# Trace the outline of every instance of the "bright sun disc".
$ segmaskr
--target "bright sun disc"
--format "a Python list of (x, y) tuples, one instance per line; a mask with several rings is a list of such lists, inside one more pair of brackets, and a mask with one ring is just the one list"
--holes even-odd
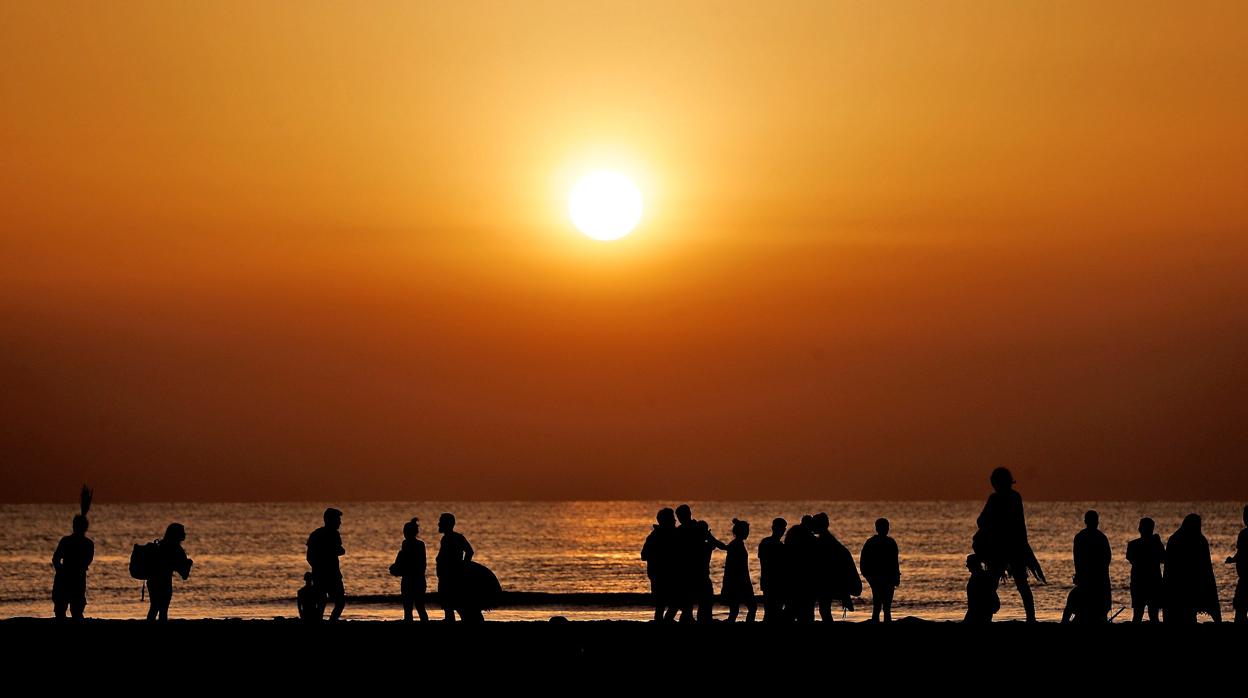
[(602, 171), (587, 175), (578, 182), (570, 194), (568, 207), (570, 216), (576, 228), (588, 237), (598, 240), (613, 240), (621, 238), (633, 230), (640, 221), (642, 213), (642, 198), (640, 190), (626, 177), (614, 172)]

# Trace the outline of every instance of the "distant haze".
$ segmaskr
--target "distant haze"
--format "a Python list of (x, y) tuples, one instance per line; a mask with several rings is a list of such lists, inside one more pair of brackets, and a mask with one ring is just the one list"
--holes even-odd
[[(71, 501), (85, 480), (111, 501), (539, 499), (980, 499), (992, 466), (1009, 465), (1028, 499), (1248, 499), (1248, 4), (1224, 2), (648, 2), (264, 3), (68, 2), (15, 0), (0, 7), (0, 490), (0, 501)], [(628, 172), (646, 193), (646, 215), (632, 236), (608, 244), (585, 239), (567, 221), (564, 199), (576, 173), (599, 165)]]

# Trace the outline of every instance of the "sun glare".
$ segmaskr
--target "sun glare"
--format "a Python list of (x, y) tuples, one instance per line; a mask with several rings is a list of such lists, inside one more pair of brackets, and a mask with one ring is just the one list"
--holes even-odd
[(629, 234), (640, 222), (643, 206), (641, 192), (630, 179), (619, 173), (610, 171), (599, 171), (587, 175), (578, 181), (569, 197), (568, 208), (571, 219), (577, 229), (587, 236), (596, 240), (616, 240)]

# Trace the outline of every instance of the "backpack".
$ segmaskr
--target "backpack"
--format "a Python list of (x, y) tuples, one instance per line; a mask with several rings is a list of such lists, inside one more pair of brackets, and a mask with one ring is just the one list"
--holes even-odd
[(158, 540), (143, 544), (134, 544), (129, 563), (129, 573), (132, 578), (143, 580), (148, 580), (154, 575), (156, 566), (158, 562), (160, 549)]

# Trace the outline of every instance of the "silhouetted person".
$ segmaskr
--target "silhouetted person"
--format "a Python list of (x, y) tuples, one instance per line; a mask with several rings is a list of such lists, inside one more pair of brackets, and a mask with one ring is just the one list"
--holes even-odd
[(694, 620), (693, 610), (696, 604), (698, 611), (698, 619), (708, 623), (711, 619), (711, 605), (713, 601), (713, 588), (710, 581), (709, 566), (712, 553), (715, 548), (726, 549), (726, 545), (714, 537), (706, 524), (693, 518), (690, 507), (682, 503), (675, 512), (679, 525), (677, 529), (678, 534), (677, 573), (678, 602), (681, 612), (681, 622), (690, 622)]
[(698, 555), (696, 574), (694, 585), (697, 608), (697, 622), (708, 623), (712, 621), (713, 617), (714, 592), (710, 569), (712, 556), (715, 549), (727, 549), (727, 545), (718, 540), (710, 531), (709, 525), (705, 520), (694, 521), (695, 530), (700, 533), (697, 551)]
[(173, 592), (173, 574), (176, 573), (184, 580), (188, 579), (193, 561), (189, 559), (181, 545), (186, 539), (185, 527), (179, 523), (171, 523), (167, 528), (163, 538), (158, 541), (155, 555), (151, 562), (151, 573), (147, 580), (147, 588), (150, 604), (147, 620), (168, 621), (168, 612)]
[(83, 620), (86, 602), (86, 587), (87, 571), (94, 558), (94, 542), (85, 536), (89, 526), (87, 517), (92, 497), (91, 490), (84, 485), (80, 498), (80, 513), (72, 519), (71, 534), (61, 538), (52, 557), (52, 565), (55, 571), (52, 594), (55, 618), (64, 619), (68, 608), (74, 620)]
[(830, 622), (834, 619), (831, 609), (831, 601), (839, 601), (845, 610), (854, 610), (852, 597), (861, 595), (862, 583), (852, 553), (830, 531), (830, 524), (828, 514), (821, 512), (813, 517), (812, 522), (815, 543), (816, 595), (821, 621)]
[(1245, 506), (1243, 512), (1243, 521), (1245, 526), (1238, 535), (1235, 555), (1227, 558), (1227, 564), (1236, 564), (1237, 584), (1233, 601), (1234, 617), (1236, 624), (1248, 622), (1248, 587), (1245, 583), (1245, 579), (1248, 575), (1248, 506)]
[(760, 565), (760, 586), (764, 601), (764, 622), (774, 623), (784, 620), (785, 614), (784, 606), (787, 594), (787, 573), (785, 556), (784, 537), (788, 523), (782, 518), (775, 518), (772, 523), (772, 535), (763, 539), (758, 546), (758, 557)]
[(1075, 590), (1068, 601), (1076, 620), (1083, 623), (1106, 623), (1112, 603), (1109, 569), (1111, 557), (1111, 548), (1107, 538), (1099, 529), (1099, 514), (1091, 509), (1084, 516), (1085, 528), (1075, 535), (1073, 544), (1074, 578)]
[(813, 516), (803, 515), (798, 524), (789, 528), (785, 538), (784, 548), (788, 574), (787, 585), (788, 598), (785, 603), (787, 617), (799, 623), (813, 623), (817, 598), (817, 543), (813, 530)]
[(305, 572), (304, 577), (305, 585), (298, 590), (296, 599), (298, 613), (301, 620), (308, 623), (317, 622), (323, 620), (324, 604), (324, 598), (314, 584), (312, 572)]
[(748, 521), (741, 521), (734, 518), (732, 522), (733, 541), (728, 542), (721, 591), (724, 602), (729, 607), (728, 622), (736, 621), (740, 607), (743, 603), (747, 609), (746, 622), (755, 622), (757, 607), (748, 562), (748, 553), (745, 542), (749, 535), (750, 527)]
[(1138, 528), (1141, 537), (1131, 541), (1127, 545), (1126, 556), (1131, 565), (1130, 584), (1133, 613), (1133, 622), (1142, 622), (1146, 609), (1151, 622), (1157, 622), (1162, 598), (1162, 566), (1165, 556), (1165, 548), (1160, 536), (1155, 533), (1155, 524), (1151, 518), (1145, 517), (1140, 520)]
[(464, 610), (469, 601), (465, 592), (465, 563), (472, 559), (474, 551), (465, 537), (454, 530), (456, 522), (454, 515), (445, 512), (439, 517), (438, 529), (442, 536), (435, 562), (438, 581), (438, 591), (445, 615), (445, 621), (455, 622), (455, 613), (458, 609), (463, 620), (476, 620), (477, 613)]
[(1193, 513), (1186, 516), (1179, 529), (1167, 540), (1163, 579), (1164, 597), (1164, 621), (1168, 623), (1195, 623), (1199, 612), (1209, 613), (1215, 622), (1221, 622), (1220, 607), (1208, 541), (1201, 531), (1201, 517)]
[(967, 597), (967, 611), (963, 622), (975, 624), (990, 623), (994, 614), (1000, 610), (1000, 603), (997, 591), (997, 583), (1000, 577), (994, 578), (992, 573), (984, 569), (978, 555), (972, 554), (967, 557), (966, 566), (970, 574), (966, 587)]
[(426, 589), (426, 576), (427, 561), (425, 544), (417, 537), (419, 533), (419, 518), (413, 518), (403, 526), (404, 540), (394, 562), (389, 569), (391, 575), (400, 577), (401, 581), (400, 593), (404, 611), (404, 620), (409, 622), (413, 620), (413, 609), (417, 611), (422, 622), (429, 621), (424, 600)]
[(338, 559), (345, 554), (340, 533), (342, 514), (340, 510), (331, 507), (325, 510), (323, 517), (324, 525), (311, 533), (306, 544), (307, 549), (306, 558), (311, 568), (314, 584), (326, 600), (334, 604), (329, 619), (334, 622), (339, 619), (345, 606), (345, 589)]
[(994, 489), (977, 520), (978, 530), (973, 541), (973, 547), (980, 560), (998, 584), (1007, 572), (1013, 579), (1019, 592), (1028, 622), (1036, 621), (1034, 601), (1027, 578), (1029, 570), (1041, 583), (1045, 582), (1043, 572), (1028, 541), (1022, 498), (1013, 488), (1015, 481), (1007, 468), (999, 467), (992, 472), (990, 481)]
[(678, 609), (676, 585), (679, 544), (675, 514), (671, 508), (663, 508), (657, 514), (656, 519), (657, 523), (647, 537), (640, 555), (647, 565), (647, 575), (650, 581), (655, 610), (655, 621), (673, 620)]
[(895, 588), (900, 584), (899, 551), (895, 540), (888, 536), (890, 524), (886, 518), (879, 518), (875, 523), (876, 535), (866, 541), (860, 555), (860, 567), (862, 574), (867, 580), (872, 592), (872, 620), (877, 622), (881, 621), (881, 612), (885, 622), (891, 621), (891, 607)]

